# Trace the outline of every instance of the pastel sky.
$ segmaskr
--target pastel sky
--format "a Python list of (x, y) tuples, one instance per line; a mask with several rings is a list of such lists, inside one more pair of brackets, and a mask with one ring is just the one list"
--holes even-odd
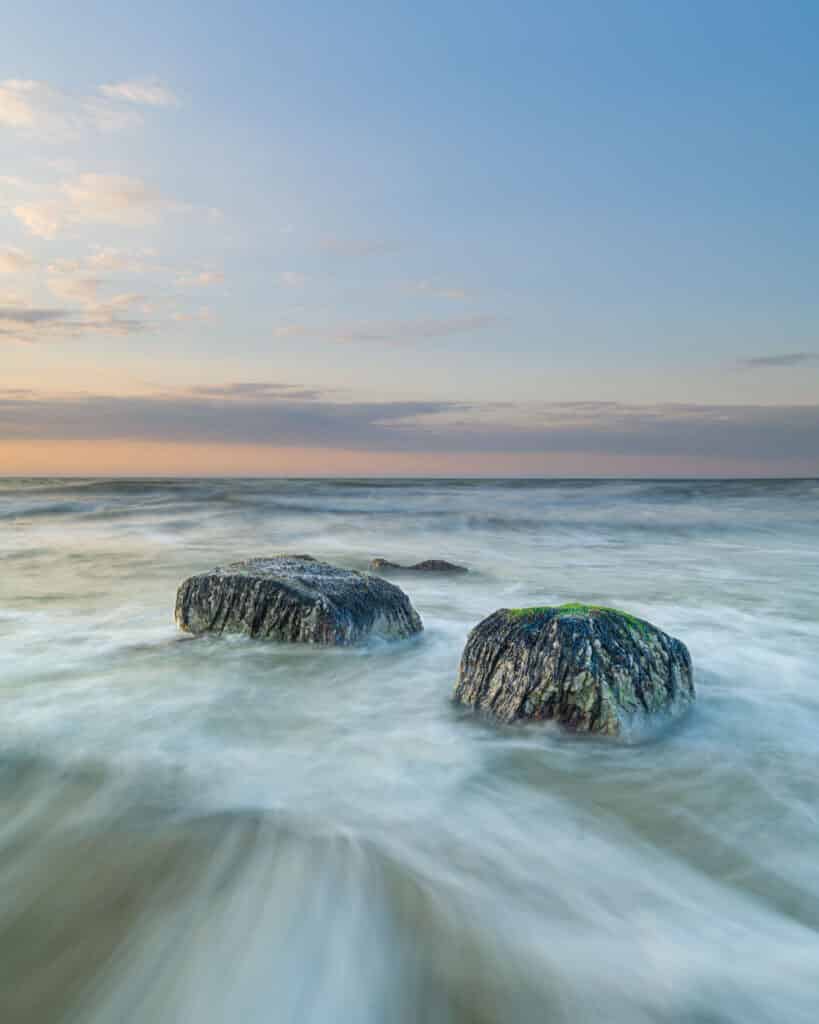
[(819, 91), (816, 55), (819, 7), (815, 2), (589, 0), (432, 2), (32, 3), (4, 9), (0, 53), (0, 474), (72, 474), (819, 475), (819, 177)]

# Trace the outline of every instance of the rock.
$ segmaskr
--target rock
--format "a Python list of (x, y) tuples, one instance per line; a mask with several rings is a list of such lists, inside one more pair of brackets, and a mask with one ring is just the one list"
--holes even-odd
[(649, 623), (628, 614), (601, 607), (573, 604), (556, 607), (498, 610), (478, 624), (470, 633), (462, 657), (453, 699), (508, 722), (515, 720), (554, 720), (574, 731), (617, 736), (649, 723), (648, 719), (673, 717), (683, 712), (695, 699), (690, 656), (684, 644)]
[(425, 560), (408, 566), (399, 565), (382, 558), (374, 558), (369, 565), (369, 569), (374, 572), (389, 571), (413, 571), (437, 573), (465, 573), (469, 571), (467, 568), (444, 560), (434, 559)]
[(339, 568), (303, 555), (282, 555), (240, 562), (190, 577), (181, 584), (176, 597), (175, 620), (181, 629), (194, 634), (232, 632), (244, 633), (252, 637), (283, 641), (335, 645), (353, 644), (374, 636), (399, 639), (420, 632), (424, 626), (406, 594), (392, 583), (368, 574)]

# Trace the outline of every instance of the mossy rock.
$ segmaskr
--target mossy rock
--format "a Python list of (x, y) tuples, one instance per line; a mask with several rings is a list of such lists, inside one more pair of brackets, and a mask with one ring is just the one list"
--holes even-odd
[(470, 634), (462, 656), (454, 700), (508, 722), (519, 720), (553, 720), (574, 731), (620, 737), (653, 721), (668, 720), (684, 712), (695, 699), (690, 655), (684, 644), (648, 622), (629, 613), (601, 606), (572, 603), (566, 605), (498, 610), (476, 626)]
[(355, 644), (373, 636), (391, 639), (408, 637), (424, 629), (420, 617), (403, 591), (392, 583), (372, 575), (336, 567), (303, 555), (278, 555), (233, 564), (190, 577), (178, 589), (175, 610), (176, 625), (188, 633), (244, 633), (254, 638), (293, 642), (333, 645)]

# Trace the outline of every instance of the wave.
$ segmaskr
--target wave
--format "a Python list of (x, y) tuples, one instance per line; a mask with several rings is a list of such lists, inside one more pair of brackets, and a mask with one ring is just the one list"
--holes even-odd
[[(819, 787), (813, 766), (819, 718), (819, 574), (815, 568), (819, 518), (816, 482), (512, 481), (90, 481), (0, 485), (0, 834), (0, 1021), (168, 1022), (474, 1024), (508, 1020), (624, 1024), (812, 1024), (819, 1010), (819, 873), (814, 855)], [(494, 609), (569, 600), (624, 607), (681, 637), (691, 649), (699, 697), (694, 712), (659, 743), (631, 747), (577, 742), (554, 729), (496, 726), (459, 713), (449, 700), (468, 629)], [(257, 643), (241, 637), (181, 639), (171, 619), (176, 585), (191, 572), (248, 555), (296, 550), (362, 569), (375, 554), (403, 561), (445, 556), (474, 570), (466, 577), (401, 577), (427, 628), (416, 644), (322, 651)], [(48, 513), (7, 518), (33, 507)]]
[[(242, 810), (191, 815), (164, 795), (128, 790), (93, 762), (68, 774), (42, 758), (6, 759), (0, 763), (0, 865), (4, 883), (0, 914), (0, 1014), (4, 1021), (139, 1022), (149, 1020), (204, 1024), (229, 1020), (315, 1024), (437, 1021), (441, 1024), (493, 1024), (498, 1020), (572, 1022), (603, 1018), (613, 1024), (674, 1024), (704, 1021), (806, 1024), (816, 1018), (819, 950), (814, 931), (728, 887), (718, 886), (646, 845), (631, 845), (627, 859), (615, 833), (553, 831), (551, 848), (536, 853), (524, 840), (516, 853), (490, 841), (484, 848), (455, 833), (441, 850), (433, 842), (370, 838), (304, 815)], [(522, 820), (507, 835), (522, 840)]]

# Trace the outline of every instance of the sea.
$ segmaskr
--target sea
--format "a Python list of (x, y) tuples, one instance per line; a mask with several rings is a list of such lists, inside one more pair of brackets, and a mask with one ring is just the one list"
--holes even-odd
[[(5, 1024), (418, 1024), (814, 1024), (819, 1018), (819, 485), (818, 481), (466, 480), (2, 479), (0, 483), (0, 1020)], [(627, 743), (568, 735), (552, 725), (498, 725), (452, 704), (459, 659), (470, 628), (497, 608), (569, 602), (609, 604), (646, 618), (685, 642), (692, 656), (698, 701), (684, 719), (657, 735)], [(438, 557), (468, 566), (467, 576), (411, 574), (395, 577), (423, 617), (425, 632), (410, 640), (337, 649), (180, 634), (172, 621), (176, 588), (185, 576), (236, 560), (286, 552), (307, 554), (358, 570), (376, 556), (403, 563)]]

